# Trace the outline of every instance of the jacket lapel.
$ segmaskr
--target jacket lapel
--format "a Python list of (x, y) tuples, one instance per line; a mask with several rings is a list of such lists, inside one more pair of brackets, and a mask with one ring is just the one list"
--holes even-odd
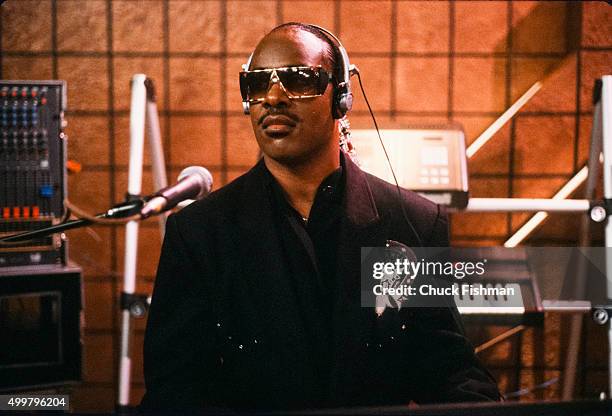
[(341, 233), (339, 241), (337, 274), (342, 284), (339, 294), (346, 296), (353, 301), (360, 302), (360, 247), (383, 246), (386, 240), (387, 230), (377, 209), (372, 192), (367, 182), (365, 174), (347, 157), (343, 155), (344, 167), (346, 174), (346, 184), (343, 211), (345, 215), (341, 221)]
[(271, 191), (263, 158), (247, 175), (241, 195), (237, 219), (238, 231), (236, 238), (243, 240), (237, 242), (237, 246), (246, 248), (240, 255), (244, 274), (241, 278), (246, 283), (248, 292), (254, 305), (252, 312), (259, 315), (259, 322), (266, 322), (266, 330), (271, 338), (300, 339), (303, 335), (303, 328), (295, 323), (300, 322), (295, 293), (291, 285), (288, 266), (284, 259), (282, 241), (276, 230), (276, 224), (274, 220), (275, 211), (271, 201)]
[(334, 343), (334, 365), (330, 382), (330, 389), (340, 403), (351, 396), (351, 385), (363, 375), (358, 367), (363, 364), (360, 353), (360, 349), (370, 337), (369, 328), (374, 316), (374, 308), (361, 308), (361, 247), (377, 247), (385, 245), (387, 234), (387, 227), (377, 209), (373, 195), (364, 173), (347, 157), (343, 156), (346, 179), (344, 206), (340, 237), (339, 241), (337, 274), (340, 284), (334, 307), (333, 325)]

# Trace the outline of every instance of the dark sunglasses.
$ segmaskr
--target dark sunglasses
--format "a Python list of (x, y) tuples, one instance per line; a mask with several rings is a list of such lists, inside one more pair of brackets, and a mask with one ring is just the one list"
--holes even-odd
[(255, 103), (263, 102), (271, 84), (278, 83), (290, 99), (297, 99), (317, 97), (323, 95), (327, 87), (327, 85), (332, 79), (332, 75), (327, 72), (319, 66), (315, 67), (307, 66), (294, 66), (290, 67), (270, 68), (240, 72), (240, 86), (242, 98), (244, 102)]

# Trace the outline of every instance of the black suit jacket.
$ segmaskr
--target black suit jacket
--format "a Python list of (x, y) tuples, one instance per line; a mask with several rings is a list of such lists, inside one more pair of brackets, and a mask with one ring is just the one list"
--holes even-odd
[[(338, 251), (338, 274), (341, 286), (336, 295), (332, 320), (333, 338), (331, 378), (323, 386), (308, 358), (307, 344), (281, 245), (281, 238), (275, 231), (269, 189), (266, 185), (263, 160), (244, 175), (202, 200), (169, 217), (147, 324), (144, 348), (144, 368), (146, 392), (141, 404), (142, 410), (217, 408), (254, 409), (291, 409), (321, 406), (355, 406), (460, 401), (496, 400), (500, 397), (495, 382), (479, 363), (469, 342), (465, 339), (457, 312), (449, 309), (386, 309), (381, 317), (376, 317), (373, 309), (360, 307), (360, 246), (383, 246), (388, 238), (416, 247), (418, 240), (404, 218), (396, 187), (362, 171), (347, 158), (345, 162), (346, 183)], [(442, 208), (412, 192), (402, 191), (401, 203), (425, 246), (448, 246), (447, 216)], [(324, 403), (315, 401), (322, 389), (330, 399)]]

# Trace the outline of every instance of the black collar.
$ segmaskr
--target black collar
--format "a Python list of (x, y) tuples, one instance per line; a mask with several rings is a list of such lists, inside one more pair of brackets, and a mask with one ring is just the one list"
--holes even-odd
[[(343, 215), (351, 226), (359, 228), (372, 224), (380, 219), (373, 196), (368, 183), (366, 174), (348, 157), (342, 151), (340, 157), (342, 172), (344, 179), (342, 198)], [(262, 158), (245, 176), (245, 180), (239, 202), (240, 222), (248, 229), (258, 229), (257, 218), (268, 215), (272, 208), (270, 198), (272, 190), (269, 184), (270, 175)]]

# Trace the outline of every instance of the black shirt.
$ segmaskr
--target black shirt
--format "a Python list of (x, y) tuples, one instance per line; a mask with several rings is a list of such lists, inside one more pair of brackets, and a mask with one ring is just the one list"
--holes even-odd
[(333, 337), (331, 326), (336, 287), (338, 281), (337, 270), (337, 251), (344, 190), (344, 178), (342, 166), (323, 180), (317, 191), (308, 220), (304, 220), (300, 214), (289, 204), (279, 184), (268, 171), (270, 196), (275, 215), (277, 231), (282, 237), (284, 254), (293, 278), (292, 283), (299, 305), (305, 337), (309, 342), (310, 357), (299, 357), (311, 360), (320, 381), (320, 390), (313, 393), (313, 402), (323, 405), (330, 399), (326, 394), (331, 368)]

